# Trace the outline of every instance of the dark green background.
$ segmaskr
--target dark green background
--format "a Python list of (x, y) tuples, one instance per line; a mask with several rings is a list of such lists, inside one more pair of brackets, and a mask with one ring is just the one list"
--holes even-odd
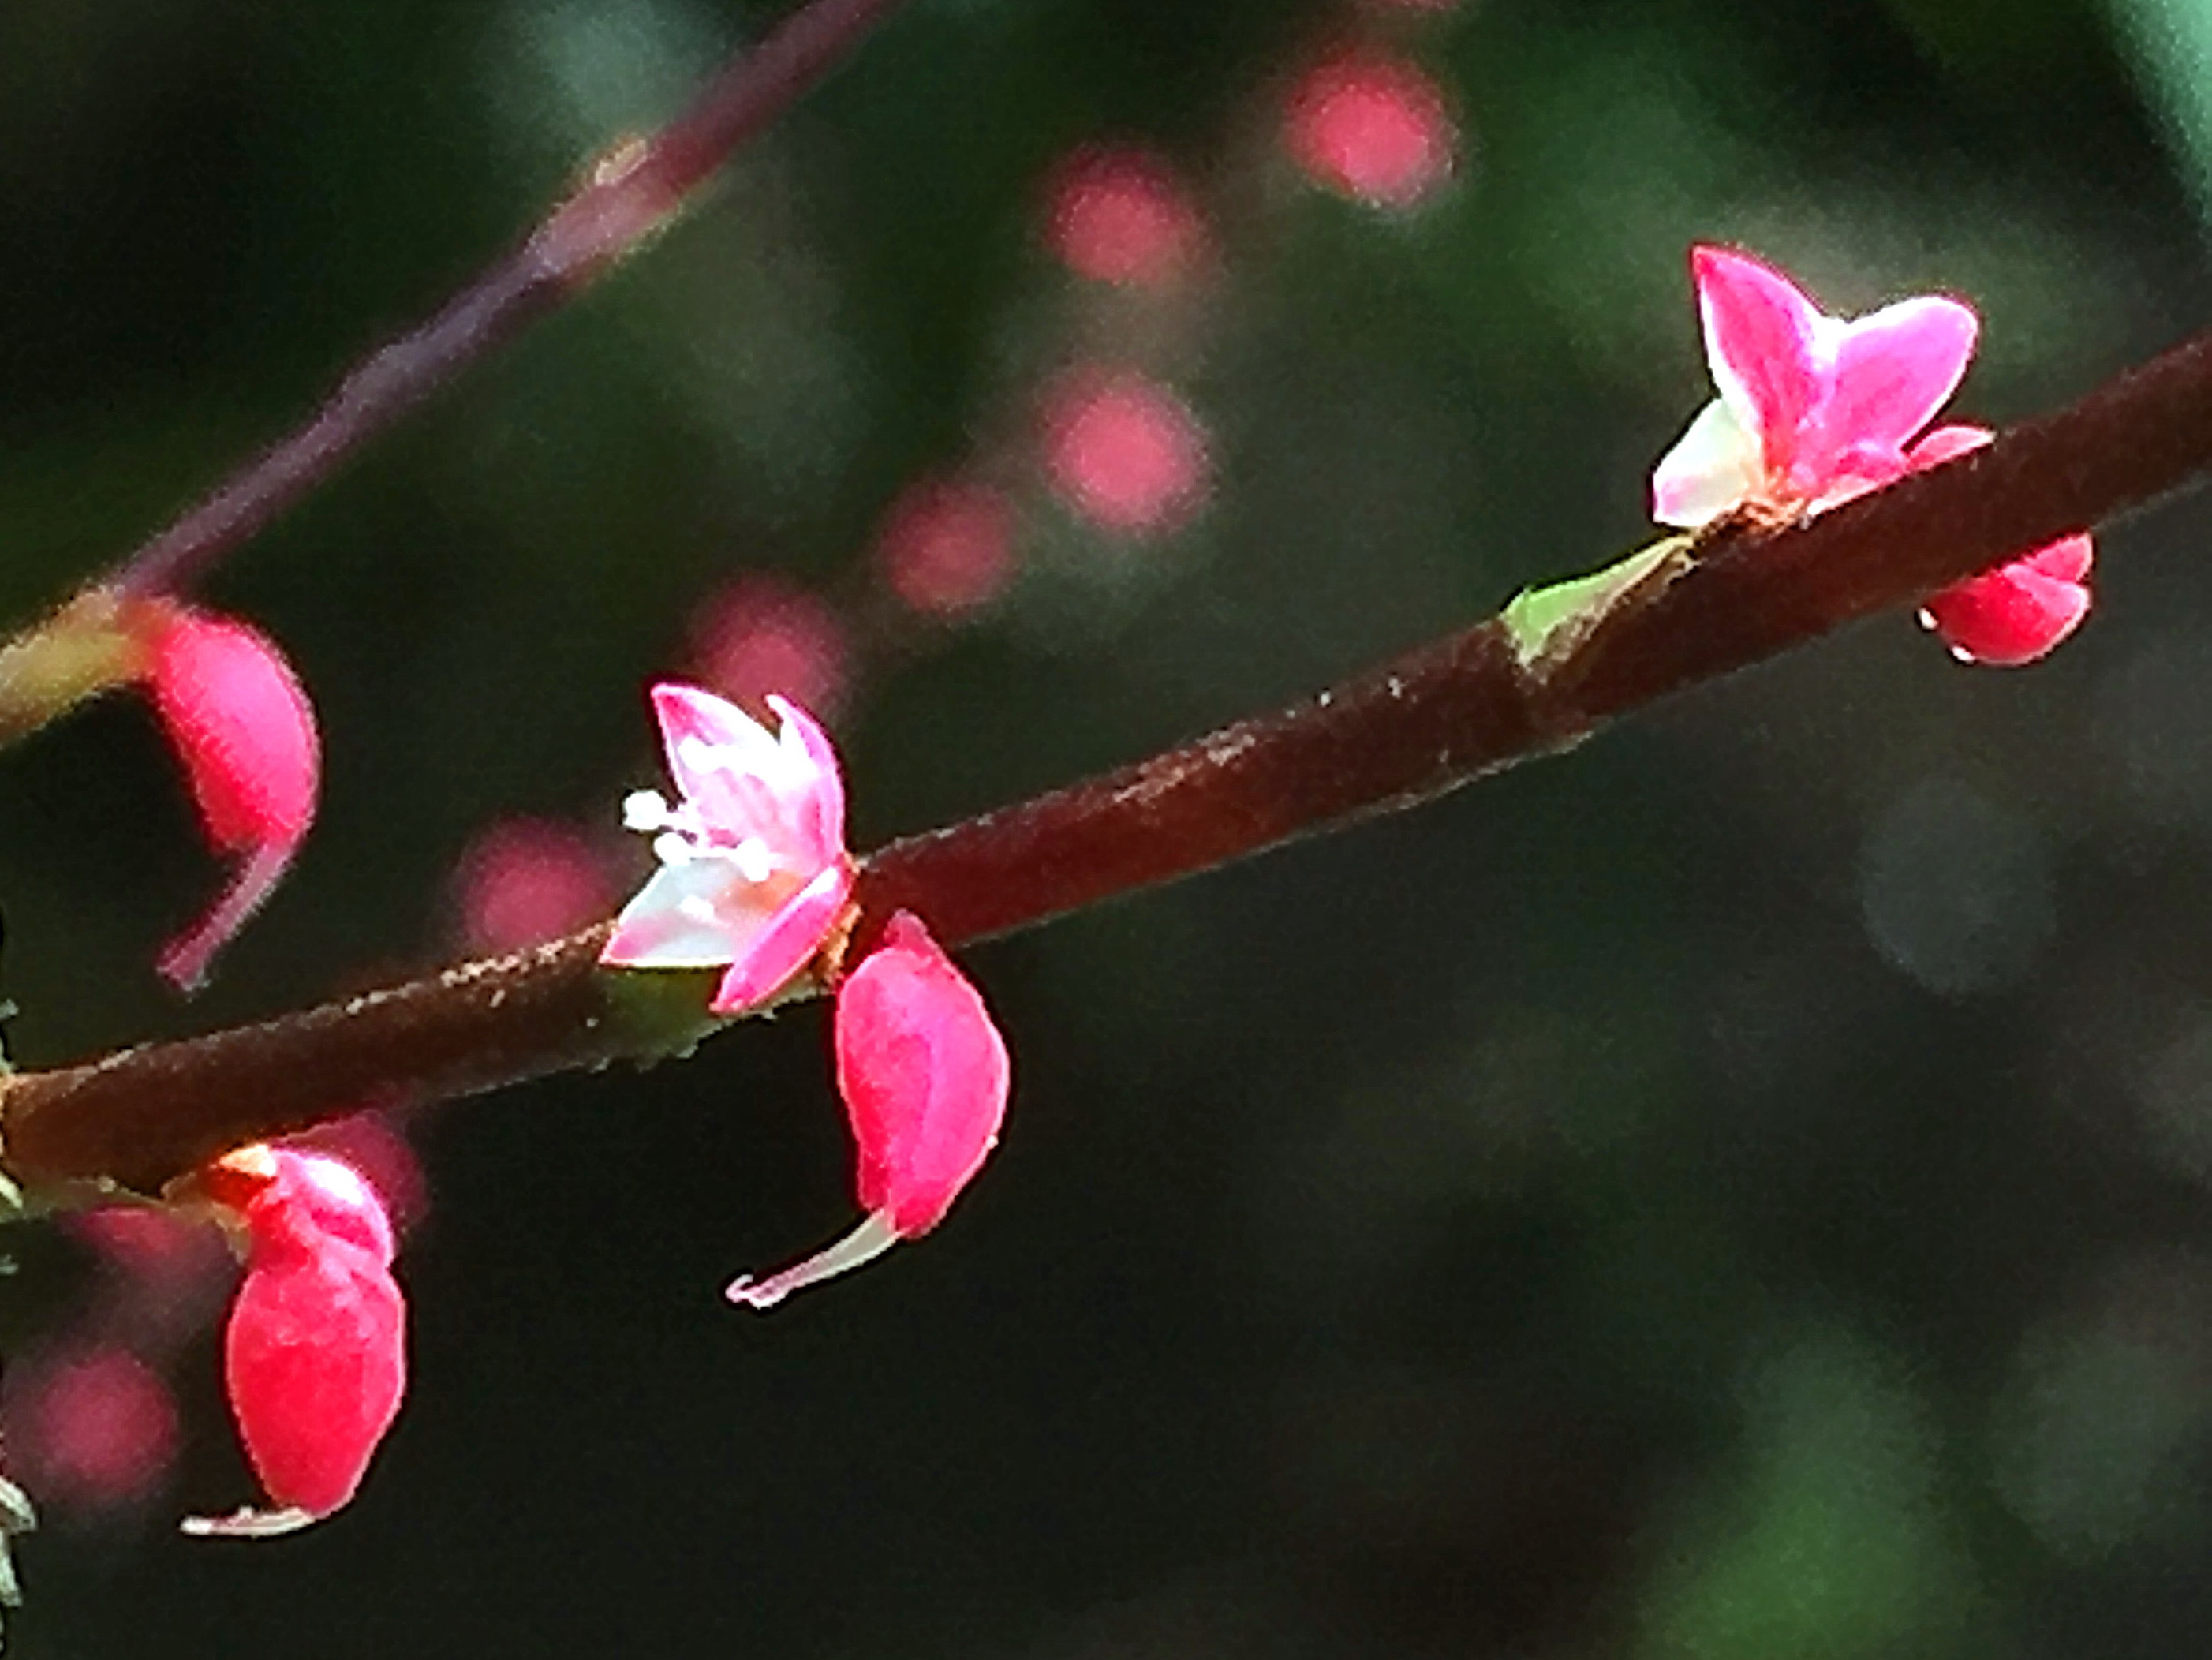
[[(27, 1545), (21, 1655), (1536, 1656), (2172, 1655), (2195, 1651), (2212, 1610), (2212, 517), (2188, 500), (2109, 531), (2089, 628), (2033, 673), (1968, 672), (1895, 617), (1676, 702), (1575, 753), (1422, 810), (969, 954), (1015, 1047), (1018, 1091), (1002, 1152), (939, 1235), (763, 1320), (720, 1304), (727, 1275), (783, 1262), (844, 1225), (851, 1201), (818, 1010), (737, 1031), (682, 1067), (562, 1079), (447, 1110), (422, 1136), (434, 1207), (404, 1260), (416, 1320), (414, 1394), (360, 1502), (314, 1533), (258, 1548), (177, 1541), (170, 1517), (241, 1496), (209, 1344), (185, 1358), (191, 1445), (175, 1484), (137, 1524), (57, 1525)], [(151, 721), (116, 698), (0, 757), (0, 882), (17, 1052), (33, 1065), (271, 1011), (441, 959), (452, 861), (486, 821), (523, 810), (612, 824), (622, 790), (653, 779), (639, 690), (680, 655), (686, 605), (739, 569), (771, 567), (859, 600), (866, 534), (902, 480), (982, 449), (1008, 464), (1037, 386), (1085, 340), (1139, 356), (1182, 386), (1213, 429), (1214, 498), (1186, 535), (1133, 551), (1086, 537), (1028, 482), (1021, 587), (972, 629), (892, 638), (842, 722), (860, 847), (1109, 765), (1315, 686), (1638, 541), (1648, 467), (1706, 395), (1683, 257), (1694, 240), (1736, 240), (1792, 268), (1839, 311), (1941, 288), (1976, 300), (1986, 345), (1958, 407), (1999, 421), (2052, 406), (2205, 321), (2208, 277), (2188, 143), (2212, 63), (2125, 21), (2201, 19), (2201, 0), (1490, 0), (1425, 26), (1268, 0), (921, 0), (676, 234), (449, 395), (219, 573), (206, 595), (278, 634), (315, 691), (330, 758), (324, 816), (295, 875), (197, 1006), (165, 998), (149, 960), (215, 880)], [(20, 0), (0, 13), (0, 615), (21, 619), (123, 550), (514, 237), (599, 145), (661, 114), (769, 13), (716, 0)], [(1338, 34), (1364, 31), (1425, 61), (1467, 123), (1459, 185), (1425, 213), (1380, 217), (1302, 186), (1270, 146), (1285, 78)], [(1039, 181), (1073, 143), (1136, 137), (1174, 153), (1222, 226), (1220, 279), (1171, 330), (1079, 290), (1040, 251)], [(67, 1262), (34, 1242), (4, 1306), (16, 1342), (67, 1317)]]

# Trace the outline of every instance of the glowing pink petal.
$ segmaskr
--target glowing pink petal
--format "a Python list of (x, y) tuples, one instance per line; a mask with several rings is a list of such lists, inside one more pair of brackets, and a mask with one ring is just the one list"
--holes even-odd
[(1997, 666), (2017, 666), (2041, 659), (2076, 629), (2090, 611), (2093, 597), (2082, 581), (2091, 562), (2090, 538), (2076, 535), (1938, 593), (1928, 600), (1921, 616), (1961, 660)]
[(1810, 298), (1780, 271), (1737, 250), (1701, 245), (1692, 250), (1692, 259), (1709, 365), (1723, 398), (1745, 429), (1760, 438), (1767, 471), (1778, 477), (1790, 471), (1800, 429), (1824, 400), (1829, 383), (1820, 341), (1821, 314)]
[(845, 800), (840, 763), (827, 734), (806, 710), (781, 696), (770, 695), (766, 701), (782, 725), (782, 743), (787, 750), (794, 741), (805, 761), (804, 782), (793, 830), (799, 834), (801, 855), (811, 863), (826, 864), (845, 857)]
[(855, 1193), (866, 1214), (860, 1224), (835, 1244), (762, 1280), (741, 1275), (726, 1291), (731, 1301), (763, 1311), (798, 1290), (869, 1263), (900, 1240), (917, 1237), (938, 1225), (995, 1145), (1007, 1100), (1011, 1073), (1006, 1047), (981, 999), (915, 916), (900, 911), (885, 925), (881, 943), (839, 986), (834, 1025), (837, 1076), (856, 1146)]
[(743, 954), (732, 962), (708, 1006), (715, 1013), (732, 1013), (764, 1002), (800, 970), (817, 952), (842, 915), (854, 880), (850, 865), (842, 861), (826, 867), (769, 919)]
[(388, 1268), (393, 1233), (373, 1189), (339, 1161), (283, 1148), (252, 1148), (228, 1156), (203, 1173), (203, 1185), (217, 1202), (233, 1204), (247, 1233), (246, 1270), (226, 1329), (225, 1386), (248, 1457), (276, 1508), (225, 1518), (191, 1518), (184, 1530), (203, 1535), (264, 1536), (329, 1514), (350, 1500), (401, 1402), (406, 1383), (404, 1300)]
[(1079, 149), (1061, 166), (1049, 189), (1047, 217), (1052, 250), (1078, 275), (1101, 283), (1158, 289), (1170, 286), (1188, 273), (1200, 258), (1206, 239), (1204, 222), (1168, 163), (1155, 153), (1138, 148), (1088, 147)]
[(1164, 386), (1135, 373), (1085, 373), (1073, 376), (1048, 399), (1043, 420), (1045, 465), (1054, 486), (1074, 510), (1106, 531), (1132, 537), (1164, 533), (1185, 522), (1205, 498), (1209, 465), (1205, 431), (1194, 414)]
[(517, 817), (496, 822), (480, 832), (457, 864), (453, 885), (463, 939), (471, 951), (498, 954), (549, 941), (580, 928), (604, 916), (614, 903), (613, 885), (598, 847), (580, 831), (554, 820)]
[(698, 677), (710, 689), (748, 708), (759, 708), (772, 692), (828, 715), (834, 715), (848, 692), (852, 655), (848, 630), (834, 607), (811, 592), (780, 576), (754, 572), (728, 583), (699, 609), (690, 628)]
[(1334, 58), (1314, 67), (1291, 91), (1286, 107), (1284, 143), (1293, 161), (1316, 183), (1370, 205), (1401, 210), (1413, 207), (1449, 179), (1454, 168), (1459, 134), (1447, 100), (1435, 82), (1413, 64), (1400, 59), (1362, 53)]
[(839, 989), (835, 1024), (838, 1079), (858, 1146), (857, 1194), (863, 1209), (886, 1213), (900, 1236), (910, 1238), (934, 1226), (980, 1168), (996, 1140), (1006, 1104), (1011, 1073), (1006, 1046), (980, 996), (916, 918), (902, 911), (889, 921), (880, 945), (846, 979)]
[(185, 989), (198, 985), (216, 951), (249, 919), (281, 879), (313, 821), (319, 782), (319, 745), (313, 713), (301, 686), (271, 641), (243, 624), (184, 609), (156, 610), (148, 678), (156, 710), (185, 767), (193, 799), (210, 841), (222, 852), (245, 855), (245, 861), (207, 916), (164, 951), (159, 964), (162, 972)]
[(1856, 444), (1876, 449), (1899, 449), (1927, 424), (1955, 392), (1974, 351), (1978, 325), (1975, 313), (1959, 301), (1937, 295), (1907, 300), (1844, 325), (1836, 342), (1832, 388), (1818, 419), (1821, 437), (1833, 449)]
[(1949, 424), (1930, 430), (1906, 452), (1911, 470), (1918, 471), (1949, 461), (1987, 445), (1994, 435), (1989, 429), (1968, 424)]
[(404, 1233), (425, 1218), (430, 1204), (428, 1182), (414, 1145), (392, 1111), (371, 1110), (359, 1112), (287, 1139), (288, 1148), (341, 1163), (368, 1186), (376, 1206), (392, 1227)]
[(911, 609), (926, 614), (949, 617), (964, 614), (987, 605), (1000, 593), (1015, 573), (1013, 508), (1000, 492), (985, 484), (927, 479), (908, 488), (892, 507), (878, 537), (874, 550), (890, 588)]

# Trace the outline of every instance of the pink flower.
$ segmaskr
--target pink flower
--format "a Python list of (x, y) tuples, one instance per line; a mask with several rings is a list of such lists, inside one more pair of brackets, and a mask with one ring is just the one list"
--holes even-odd
[(727, 967), (709, 1008), (726, 1014), (765, 1000), (804, 967), (838, 923), (849, 897), (854, 871), (844, 845), (844, 794), (836, 758), (827, 738), (805, 711), (776, 696), (765, 700), (781, 724), (775, 736), (736, 706), (696, 687), (664, 682), (651, 690), (668, 764), (681, 800), (672, 809), (657, 791), (638, 792), (625, 802), (625, 823), (633, 830), (653, 834), (660, 868), (620, 914), (601, 962), (632, 969)]
[(313, 820), (319, 781), (319, 746), (313, 710), (300, 684), (273, 642), (242, 623), (179, 607), (154, 609), (148, 676), (155, 708), (185, 766), (190, 789), (208, 836), (220, 852), (242, 857), (233, 880), (203, 919), (164, 950), (157, 964), (162, 974), (185, 990), (202, 983), (212, 958), (264, 903), (281, 879)]
[(1412, 209), (1449, 179), (1455, 167), (1458, 131), (1445, 96), (1430, 77), (1410, 62), (1378, 54), (1350, 53), (1326, 60), (1308, 72), (1289, 94), (1283, 142), (1292, 161), (1314, 180), (1339, 193), (1374, 206), (1396, 210)]
[[(1662, 524), (1696, 529), (1738, 508), (1787, 518), (1817, 513), (1988, 442), (1986, 429), (1949, 425), (1920, 435), (1959, 385), (1974, 350), (1978, 321), (1964, 303), (1940, 296), (1917, 296), (1849, 321), (1826, 314), (1787, 277), (1750, 255), (1704, 245), (1692, 253), (1708, 361), (1719, 392), (1658, 464), (1652, 477), (1652, 514)], [(2050, 650), (2083, 619), (2091, 600), (2084, 582), (2094, 556), (2089, 538), (2081, 534), (2039, 549), (1931, 598), (1923, 616), (1964, 660), (2012, 665), (2032, 660)]]
[(1009, 1093), (1008, 1052), (981, 997), (915, 916), (900, 911), (886, 924), (882, 944), (847, 977), (839, 989), (834, 1024), (837, 1078), (857, 1147), (856, 1194), (866, 1217), (849, 1235), (817, 1255), (760, 1281), (741, 1276), (726, 1289), (731, 1300), (757, 1310), (767, 1310), (793, 1292), (869, 1262), (901, 1241), (933, 1229), (979, 1169), (997, 1140)]
[(1170, 287), (1198, 262), (1206, 243), (1205, 223), (1166, 161), (1146, 149), (1091, 146), (1078, 149), (1061, 167), (1052, 184), (1047, 212), (1052, 248), (1071, 270), (1085, 278), (1106, 283), (1158, 289)]
[(341, 1160), (281, 1147), (255, 1146), (228, 1155), (201, 1174), (207, 1197), (230, 1212), (245, 1236), (246, 1272), (230, 1314), (225, 1341), (225, 1386), (246, 1453), (274, 1508), (185, 1520), (182, 1530), (200, 1536), (267, 1536), (297, 1529), (349, 1503), (399, 1407), (405, 1383), (404, 1304), (391, 1268), (395, 1243), (392, 1225), (374, 1189)]

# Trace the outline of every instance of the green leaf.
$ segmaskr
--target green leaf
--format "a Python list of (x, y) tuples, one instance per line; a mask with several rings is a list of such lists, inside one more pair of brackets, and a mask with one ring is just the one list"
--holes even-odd
[(1668, 536), (1595, 573), (1549, 586), (1523, 590), (1500, 613), (1522, 668), (1545, 676), (1577, 650), (1603, 620), (1627, 603), (1644, 603), (1689, 567), (1691, 537)]

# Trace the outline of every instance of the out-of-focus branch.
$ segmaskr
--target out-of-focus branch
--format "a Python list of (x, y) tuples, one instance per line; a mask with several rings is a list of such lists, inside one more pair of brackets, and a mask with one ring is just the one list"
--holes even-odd
[[(1986, 448), (1795, 526), (1728, 526), (1533, 661), (1499, 617), (1440, 640), (1280, 713), (1242, 722), (1127, 769), (880, 849), (864, 862), (858, 890), (860, 949), (895, 909), (911, 909), (949, 946), (1002, 933), (1435, 795), (1481, 775), (1572, 744), (1611, 718), (1929, 593), (2027, 549), (2150, 501), (2212, 468), (2212, 333), (2121, 377), (2057, 415), (2003, 432)], [(604, 926), (532, 952), (451, 969), (432, 979), (204, 1038), (128, 1051), (91, 1065), (0, 1079), (0, 1136), (9, 1171), (27, 1183), (107, 1179), (148, 1192), (233, 1144), (300, 1129), (376, 1098), (453, 1097), (561, 1068), (665, 1055), (708, 1031), (705, 979), (599, 970)]]
[[(586, 180), (532, 232), (423, 324), (362, 359), (307, 423), (242, 466), (78, 599), (0, 652), (0, 742), (36, 727), (113, 678), (84, 681), (82, 669), (105, 640), (77, 641), (89, 613), (112, 599), (180, 593), (323, 483), (410, 410), (568, 300), (666, 226), (738, 150), (828, 76), (904, 0), (809, 0), (758, 44), (732, 57), (684, 112), (655, 133), (622, 143), (599, 161)], [(63, 660), (76, 678), (54, 672)]]

